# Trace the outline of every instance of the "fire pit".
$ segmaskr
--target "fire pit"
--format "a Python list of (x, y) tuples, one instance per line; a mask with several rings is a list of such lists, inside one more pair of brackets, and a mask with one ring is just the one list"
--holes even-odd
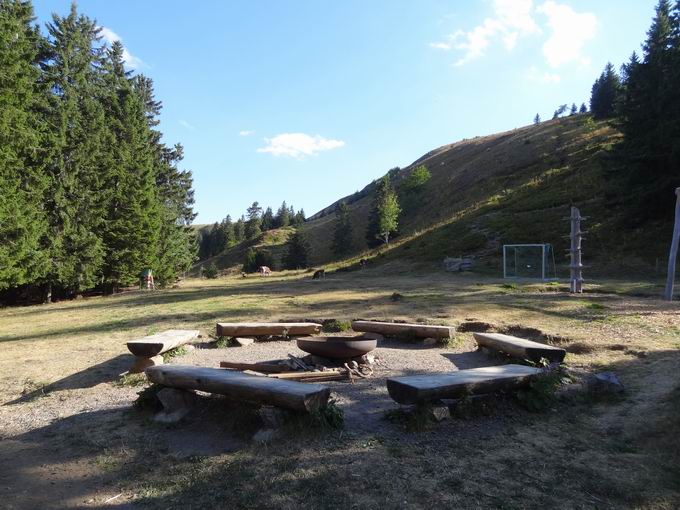
[(341, 359), (352, 358), (362, 356), (374, 350), (377, 346), (377, 340), (365, 338), (361, 336), (351, 337), (346, 337), (337, 336), (333, 337), (323, 337), (297, 338), (297, 346), (302, 350), (310, 354), (326, 358)]

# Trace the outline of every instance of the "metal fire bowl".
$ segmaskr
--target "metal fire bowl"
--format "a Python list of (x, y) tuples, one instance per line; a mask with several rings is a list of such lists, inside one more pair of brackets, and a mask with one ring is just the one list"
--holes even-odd
[(297, 338), (297, 346), (307, 353), (327, 358), (341, 359), (357, 357), (367, 354), (377, 347), (377, 340), (373, 339), (366, 339), (362, 337), (336, 337), (323, 337)]

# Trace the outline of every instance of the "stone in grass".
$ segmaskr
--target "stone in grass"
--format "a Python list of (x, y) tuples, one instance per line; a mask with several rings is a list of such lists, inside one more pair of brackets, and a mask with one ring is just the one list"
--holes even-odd
[(237, 337), (232, 339), (234, 340), (233, 341), (236, 346), (245, 347), (251, 345), (255, 342), (255, 340), (251, 338), (247, 338)]
[(199, 398), (194, 391), (172, 388), (164, 388), (157, 393), (157, 397), (163, 406), (163, 410), (154, 416), (154, 421), (162, 423), (177, 423), (182, 419), (197, 405)]
[(588, 385), (591, 392), (598, 393), (622, 394), (625, 390), (624, 386), (621, 382), (616, 374), (612, 372), (600, 372), (602, 373), (595, 374), (588, 380)]
[(277, 429), (281, 427), (292, 418), (292, 412), (288, 410), (270, 406), (262, 406), (258, 411), (259, 416), (263, 424), (263, 429)]
[(428, 409), (428, 413), (433, 420), (437, 422), (441, 422), (451, 418), (450, 410), (447, 405), (433, 405)]
[(253, 435), (252, 440), (257, 443), (264, 444), (268, 443), (275, 439), (277, 435), (278, 431), (274, 429), (268, 429), (264, 428), (259, 430)]

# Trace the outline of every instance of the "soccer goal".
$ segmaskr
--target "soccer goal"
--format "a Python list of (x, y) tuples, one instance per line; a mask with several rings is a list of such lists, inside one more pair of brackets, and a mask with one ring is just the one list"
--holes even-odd
[(513, 244), (513, 245), (503, 245), (503, 274), (504, 278), (513, 278), (536, 279), (545, 280), (556, 279), (556, 273), (554, 252), (551, 244)]

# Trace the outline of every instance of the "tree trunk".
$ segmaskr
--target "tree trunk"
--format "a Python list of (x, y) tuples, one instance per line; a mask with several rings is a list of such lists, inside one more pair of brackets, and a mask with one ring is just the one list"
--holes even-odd
[(52, 301), (52, 284), (53, 283), (49, 282), (44, 285), (43, 303), (46, 304), (50, 304)]

